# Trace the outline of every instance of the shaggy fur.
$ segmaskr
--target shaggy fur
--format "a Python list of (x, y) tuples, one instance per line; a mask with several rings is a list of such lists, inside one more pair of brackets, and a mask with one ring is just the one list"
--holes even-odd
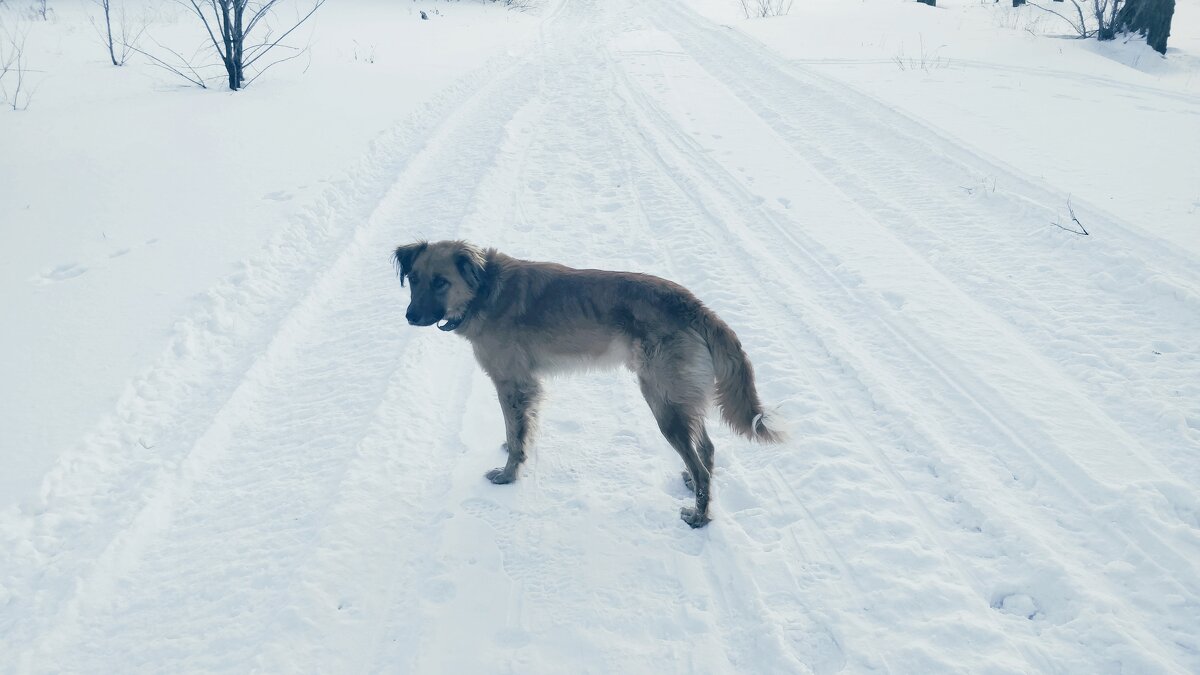
[(695, 493), (695, 506), (682, 509), (681, 518), (694, 528), (707, 523), (714, 449), (704, 425), (705, 414), (714, 398), (725, 422), (740, 435), (770, 444), (783, 439), (765, 424), (751, 365), (734, 331), (686, 289), (665, 279), (643, 274), (572, 268), (557, 264), (519, 260), (490, 249), (484, 251), (462, 241), (417, 242), (397, 248), (394, 255), (401, 282), (411, 285), (411, 302), (405, 317), (414, 326), (438, 325), (441, 330), (456, 333), (470, 342), (477, 360), (495, 384), (506, 427), (507, 465), (488, 472), (487, 479), (499, 484), (515, 481), (533, 435), (543, 375), (578, 367), (625, 366), (632, 370), (664, 436), (685, 462), (684, 480)]

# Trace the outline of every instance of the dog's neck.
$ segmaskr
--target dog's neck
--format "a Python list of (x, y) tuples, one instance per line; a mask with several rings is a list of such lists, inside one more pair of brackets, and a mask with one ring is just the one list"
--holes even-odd
[(473, 328), (475, 323), (481, 318), (482, 310), (490, 301), (493, 294), (499, 287), (498, 281), (501, 265), (496, 259), (497, 253), (494, 249), (489, 249), (486, 253), (484, 272), (480, 277), (479, 284), (474, 295), (465, 308), (460, 326), (466, 328)]

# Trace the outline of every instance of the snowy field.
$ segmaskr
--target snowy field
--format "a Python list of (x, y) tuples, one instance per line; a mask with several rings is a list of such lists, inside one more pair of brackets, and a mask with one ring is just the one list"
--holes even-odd
[[(297, 36), (311, 49), (240, 92), (192, 87), (136, 57), (122, 69), (107, 64), (82, 0), (50, 0), (47, 21), (3, 0), (3, 28), (26, 30), (32, 98), (0, 116), (0, 672), (789, 673), (1198, 673), (1200, 662), (1200, 1), (1180, 0), (1166, 58), (1135, 41), (1080, 42), (1038, 9), (944, 0), (935, 8), (898, 0), (797, 0), (789, 16), (746, 21), (733, 0), (549, 0), (519, 12), (472, 0), (333, 0)], [(677, 515), (691, 496), (629, 373), (594, 373), (551, 380), (539, 437), (518, 483), (496, 487), (482, 475), (502, 461), (503, 428), (493, 389), (461, 339), (404, 324), (407, 298), (388, 257), (400, 242), (460, 237), (525, 258), (653, 273), (685, 284), (737, 329), (757, 369), (760, 392), (789, 423), (789, 443), (753, 446), (716, 427), (713, 523), (693, 531)], [(188, 17), (172, 4), (139, 6), (158, 41), (198, 40)]]

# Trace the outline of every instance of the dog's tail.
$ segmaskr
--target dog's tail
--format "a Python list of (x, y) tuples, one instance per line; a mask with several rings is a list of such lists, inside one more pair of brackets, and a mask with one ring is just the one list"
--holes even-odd
[(753, 368), (736, 334), (724, 321), (710, 311), (705, 310), (699, 324), (712, 359), (716, 384), (716, 402), (725, 421), (734, 431), (752, 440), (767, 443), (778, 443), (785, 440), (785, 435), (779, 430), (768, 427), (768, 414), (759, 398), (755, 385)]

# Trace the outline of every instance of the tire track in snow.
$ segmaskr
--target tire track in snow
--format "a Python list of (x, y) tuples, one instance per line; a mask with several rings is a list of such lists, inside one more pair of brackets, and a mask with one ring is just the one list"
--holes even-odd
[[(747, 666), (767, 664), (768, 670), (795, 671), (803, 666), (783, 650), (779, 630), (763, 621), (761, 607), (739, 597), (756, 590), (741, 574), (714, 588), (710, 576), (697, 571), (705, 544), (683, 525), (660, 492), (681, 499), (677, 460), (658, 432), (628, 373), (571, 378), (570, 392), (551, 383), (543, 433), (520, 482), (510, 487), (480, 486), (485, 463), (462, 473), (455, 490), (462, 496), (432, 557), (465, 568), (470, 558), (489, 564), (487, 585), (457, 594), (434, 629), (416, 669), (449, 672), (486, 668), (500, 672), (559, 669), (567, 662), (600, 672), (622, 672), (661, 662), (666, 669), (691, 662), (695, 668), (729, 670), (723, 652)], [(545, 49), (544, 99), (510, 121), (509, 158), (495, 166), (476, 215), (463, 226), (469, 238), (567, 260), (578, 247), (578, 225), (584, 226), (589, 249), (606, 267), (623, 261), (630, 235), (616, 206), (630, 189), (621, 156), (608, 129), (604, 63), (593, 36), (610, 30), (590, 3), (572, 4), (586, 35), (554, 35)], [(466, 628), (482, 642), (467, 654), (451, 646), (474, 616), (502, 617), (490, 627)], [(562, 414), (561, 409), (583, 410), (597, 400), (610, 402), (596, 419)], [(562, 229), (540, 213), (563, 215), (579, 224)], [(498, 219), (513, 227), (496, 242)], [(495, 439), (480, 438), (476, 445), (495, 446)], [(491, 401), (482, 410), (496, 418)], [(750, 634), (759, 629), (771, 637)], [(601, 554), (603, 562), (586, 559)]]
[[(1031, 202), (1027, 196), (1042, 200), (1052, 199), (1044, 190), (950, 144), (869, 99), (862, 103), (832, 81), (808, 83), (809, 73), (795, 73), (790, 87), (775, 80), (773, 89), (755, 81), (755, 74), (774, 73), (769, 55), (746, 56), (723, 50), (718, 43), (735, 41), (727, 32), (707, 29), (686, 11), (670, 15), (692, 22), (692, 30), (675, 33), (710, 37), (704, 49), (691, 53), (753, 108), (806, 157), (816, 157), (814, 165), (840, 185), (846, 183), (880, 222), (920, 222), (905, 213), (923, 214), (926, 220), (944, 224), (939, 241), (948, 248), (949, 235), (990, 231), (985, 222), (974, 228), (953, 227), (955, 219), (980, 219), (980, 215), (960, 215), (954, 200), (934, 191), (938, 181), (909, 168), (903, 186), (894, 178), (921, 153), (912, 150), (902, 159), (883, 152), (906, 144), (935, 146), (937, 153), (969, 172), (997, 174), (1021, 193), (1002, 199), (993, 220), (1002, 221)], [(1085, 257), (1075, 260), (1081, 267), (1103, 270), (1107, 267), (1136, 264), (1148, 280), (1138, 292), (1103, 287), (1109, 294), (1090, 294), (1085, 302), (1071, 293), (1037, 303), (1027, 316), (1060, 316), (1069, 324), (1077, 319), (1069, 315), (1077, 305), (1098, 304), (1098, 309), (1084, 318), (1083, 327), (1063, 335), (1048, 325), (1037, 326), (1032, 345), (1107, 333), (1116, 316), (1127, 315), (1119, 322), (1131, 332), (1144, 332), (1140, 345), (1158, 340), (1169, 345), (1184, 343), (1200, 324), (1185, 318), (1200, 319), (1196, 303), (1197, 264), (1185, 254), (1165, 251), (1160, 243), (1134, 233), (1100, 212), (1088, 221), (1114, 227), (1119, 246), (1139, 253), (1102, 249), (1099, 264)], [(1090, 508), (1128, 509), (1113, 502), (1135, 501), (1144, 523), (1153, 524), (1159, 518), (1176, 521), (1194, 531), (1181, 537), (1151, 531), (1143, 524), (1126, 526), (1121, 535), (1144, 553), (1144, 561), (1152, 566), (1165, 555), (1172, 570), (1193, 570), (1175, 580), (1189, 586), (1190, 595), (1195, 595), (1196, 554), (1200, 553), (1196, 498), (1168, 480), (1154, 479), (1117, 490), (1075, 469), (1081, 458), (1040, 454), (1035, 448), (1048, 445), (1046, 438), (1024, 437), (1016, 432), (1022, 415), (995, 396), (973, 402), (1001, 434), (1007, 434), (1024, 450), (1029, 463), (1057, 474), (1062, 485)], [(1127, 449), (1145, 452), (1140, 439), (1155, 436), (1155, 427), (1178, 418), (1149, 408), (1141, 423), (1125, 413), (1127, 408), (1144, 407), (1142, 401), (1174, 400), (1194, 408), (1198, 399), (1187, 396), (1200, 378), (1200, 359), (1180, 355), (1175, 372), (1153, 371), (1145, 379), (1152, 391), (1114, 397), (1110, 387), (1089, 386), (1092, 401), (1100, 400), (1107, 414), (1124, 422), (1114, 435)], [(1031, 297), (1008, 268), (990, 273), (989, 281), (998, 291), (979, 284), (977, 275), (948, 270), (926, 255), (926, 261), (966, 287), (971, 297), (993, 296), (988, 308), (1002, 316), (1015, 299)], [(1030, 267), (1050, 279), (1033, 288), (1062, 285), (1049, 263), (1038, 266), (1033, 258), (1043, 250), (1029, 238), (1020, 238), (1016, 255), (1028, 257), (1015, 265), (1019, 269)], [(961, 253), (972, 271), (998, 255), (996, 237), (987, 236)], [(972, 382), (965, 366), (943, 357), (939, 368), (957, 368), (957, 374), (942, 373), (965, 396), (988, 390)], [(1124, 387), (1139, 367), (1135, 357), (1108, 355), (1106, 360), (1118, 385)], [(892, 316), (893, 332), (912, 346), (922, 342), (919, 330), (897, 313), (883, 312), (882, 316)], [(1195, 468), (1187, 452), (1143, 457), (1149, 465), (1162, 460), (1189, 476)], [(1164, 450), (1192, 438), (1200, 448), (1200, 434), (1185, 432), (1179, 437), (1172, 428), (1151, 447)], [(1138, 478), (1138, 471), (1109, 471), (1119, 486)], [(1102, 371), (1093, 360), (1084, 358), (1073, 373)], [(1085, 337), (1090, 351), (1104, 356), (1107, 350)], [(872, 128), (877, 142), (865, 146), (860, 137)], [(798, 106), (789, 117), (776, 112), (775, 107)], [(1170, 282), (1163, 283), (1155, 268), (1170, 270)], [(724, 71), (736, 62), (741, 65), (736, 78)], [(1173, 538), (1189, 547), (1185, 553), (1167, 542)], [(807, 86), (807, 92), (788, 96), (788, 89)], [(853, 134), (844, 119), (859, 123)], [(1028, 327), (1029, 319), (1023, 324), (1008, 317), (1019, 328)], [(762, 96), (772, 90), (775, 104)], [(926, 354), (922, 357), (932, 364), (938, 360)], [(1159, 415), (1153, 423), (1143, 423), (1152, 415)], [(827, 148), (817, 139), (832, 139)], [(838, 148), (832, 140), (852, 145)], [(1059, 354), (1050, 353), (1050, 358), (1062, 362)], [(1140, 293), (1150, 293), (1153, 299), (1146, 301)], [(862, 181), (865, 166), (870, 182)], [(777, 228), (785, 236), (790, 236), (786, 228)], [(830, 111), (841, 114), (836, 122)], [(1107, 246), (1098, 240), (1093, 247)], [(1158, 470), (1160, 478), (1170, 473)]]
[[(448, 513), (444, 501), (453, 467), (467, 456), (462, 452), (434, 447), (434, 439), (451, 438), (467, 421), (462, 414), (448, 414), (470, 387), (471, 363), (444, 355), (444, 349), (431, 334), (412, 339), (398, 361), (383, 400), (338, 487), (339, 499), (326, 513), (311, 554), (295, 574), (286, 611), (277, 619), (255, 662), (263, 672), (414, 672), (412, 666), (425, 641), (429, 613), (459, 590), (427, 552), (438, 543)], [(376, 655), (386, 651), (394, 657), (386, 661), (375, 660)], [(419, 385), (436, 381), (436, 388)]]
[(180, 322), (161, 360), (130, 385), (111, 416), (77, 447), (67, 452), (44, 480), (39, 500), (0, 515), (0, 583), (7, 601), (0, 608), (0, 634), (7, 653), (16, 653), (39, 632), (39, 621), (55, 617), (81, 589), (77, 584), (122, 537), (155, 494), (169, 491), (192, 445), (278, 333), (283, 324), (350, 242), (411, 157), (417, 153), (440, 121), (496, 72), (492, 66), (461, 79), (391, 131), (380, 135), (367, 156), (342, 179), (337, 181), (256, 257), (208, 294), (194, 315)]
[[(465, 101), (461, 96), (437, 132), (424, 138), (391, 191), (328, 270), (321, 274), (278, 328), (265, 353), (252, 364), (234, 392), (180, 462), (177, 472), (154, 488), (136, 516), (105, 549), (51, 629), (25, 652), (27, 664), (82, 635), (84, 645), (102, 645), (105, 652), (121, 651), (104, 640), (106, 626), (124, 624), (126, 659), (146, 658), (156, 664), (200, 658), (186, 631), (207, 628), (210, 639), (242, 643), (205, 655), (217, 659), (209, 667), (236, 667), (256, 645), (247, 637), (270, 627), (276, 613), (253, 605), (255, 598), (286, 598), (289, 576), (310, 548), (321, 510), (330, 508), (354, 447), (386, 385), (401, 339), (402, 307), (386, 254), (398, 238), (418, 236), (395, 228), (399, 214), (409, 222), (455, 222), (469, 202), (470, 192), (458, 189), (458, 182), (471, 180), (460, 164), (484, 168), (501, 126), (487, 121), (506, 100), (514, 103), (530, 91), (520, 71), (523, 61), (508, 66), (504, 76), (476, 87)], [(222, 599), (202, 591), (177, 597), (173, 605), (161, 608), (168, 618), (144, 623), (155, 599), (135, 596), (131, 574), (148, 581), (146, 593), (177, 587), (176, 576), (236, 590)], [(246, 550), (225, 552), (225, 571), (204, 565), (205, 554), (238, 541)], [(66, 658), (87, 658), (87, 649), (64, 650)], [(240, 622), (210, 614), (224, 611), (242, 616)], [(240, 612), (233, 605), (238, 599), (252, 606)], [(287, 512), (295, 512), (296, 524), (286, 524)], [(330, 415), (320, 410), (331, 403), (336, 406)], [(331, 377), (340, 388), (327, 389)]]
[[(780, 497), (778, 503), (758, 502), (762, 505), (742, 510), (750, 516), (744, 525), (738, 517), (733, 520), (751, 541), (762, 536), (763, 527), (780, 527), (792, 537), (796, 558), (810, 557), (790, 524), (804, 520), (807, 530), (818, 535), (818, 542), (829, 547), (830, 555), (802, 574), (787, 569), (777, 583), (805, 588), (814, 603), (822, 598), (814, 589), (813, 572), (827, 575), (829, 567), (835, 568), (850, 589), (820, 587), (820, 593), (833, 593), (848, 599), (852, 609), (868, 609), (878, 601), (878, 578), (869, 592), (850, 565), (803, 503), (814, 497), (798, 494), (781, 467), (802, 468), (788, 453), (807, 450), (834, 458), (834, 473), (823, 473), (823, 479), (856, 496), (841, 503), (844, 518), (867, 518), (883, 542), (896, 537), (891, 550), (903, 549), (903, 541), (912, 537), (911, 529), (897, 514), (910, 512), (913, 518), (926, 520), (921, 538), (952, 557), (952, 548), (941, 543), (937, 527), (908, 495), (908, 488), (893, 476), (883, 476), (883, 485), (874, 485), (862, 466), (837, 458), (848, 447), (871, 447), (839, 405), (821, 392), (820, 381), (811, 367), (799, 366), (798, 372), (780, 372), (781, 363), (801, 364), (824, 361), (820, 351), (797, 351), (797, 332), (780, 331), (789, 336), (786, 343), (773, 331), (740, 330), (745, 344), (762, 344), (766, 349), (752, 350), (760, 376), (760, 389), (768, 397), (795, 397), (796, 382), (816, 382), (815, 400), (804, 400), (800, 406), (814, 419), (806, 423), (804, 446), (779, 450), (739, 447), (718, 455), (718, 465), (731, 464), (733, 482), (718, 480), (715, 496), (720, 510), (733, 486), (744, 496), (767, 486)], [(716, 180), (697, 185), (689, 176), (709, 161), (696, 153), (677, 162), (663, 158), (661, 142), (650, 138), (671, 129), (671, 121), (659, 116), (647, 119), (644, 105), (634, 105), (636, 125), (629, 133), (631, 146), (640, 145), (644, 154), (656, 158), (662, 178), (676, 183), (677, 201), (658, 203), (654, 211), (685, 214), (672, 219), (680, 224), (665, 230), (670, 245), (662, 253), (670, 257), (693, 256), (688, 262), (675, 264), (684, 270), (704, 270), (703, 277), (682, 273), (690, 288), (705, 289), (701, 297), (720, 299), (721, 314), (741, 318), (733, 324), (743, 329), (756, 324), (758, 318), (776, 313), (763, 298), (780, 301), (778, 288), (756, 275), (747, 276), (735, 261), (770, 259), (761, 250), (750, 251), (726, 229), (742, 226), (726, 209), (712, 210), (714, 195), (727, 196)], [(902, 672), (937, 667), (963, 667), (972, 657), (962, 654), (881, 654), (867, 634), (883, 635), (896, 629), (890, 625), (858, 625), (852, 631), (843, 626), (838, 632), (852, 636), (840, 640), (862, 667), (896, 669)], [(929, 580), (924, 588), (905, 588), (910, 603), (919, 603), (922, 592), (986, 610), (986, 605), (969, 599), (974, 592), (955, 589), (942, 581)], [(1001, 629), (985, 613), (983, 626), (972, 626), (971, 644), (1005, 643)], [(706, 280), (737, 280), (736, 286), (753, 285), (755, 292), (715, 288)], [(919, 570), (935, 567), (928, 550), (917, 553)], [(970, 589), (973, 576), (958, 565), (959, 584)], [(873, 564), (860, 564), (858, 569), (874, 572), (890, 563), (885, 558)], [(706, 222), (711, 230), (707, 237), (699, 237), (692, 224)], [(753, 200), (742, 200), (742, 213), (759, 210)], [(873, 512), (889, 516), (881, 518), (862, 512), (862, 504), (870, 504)], [(639, 98), (628, 85), (626, 95), (633, 105)], [(757, 510), (778, 512), (760, 519)], [(867, 553), (860, 548), (854, 554), (860, 561)], [(951, 625), (961, 632), (957, 616)], [(944, 616), (956, 616), (947, 609)]]
[[(965, 66), (981, 70), (1006, 73), (1017, 73), (1057, 79), (1064, 78), (1110, 88), (1126, 95), (1131, 92), (1143, 93), (1151, 96), (1164, 98), (1187, 104), (1200, 105), (1200, 95), (1185, 92), (1138, 84), (1131, 82), (1082, 72), (1043, 67), (1030, 67), (1011, 64), (997, 63), (975, 59), (955, 57), (950, 62), (956, 67)], [(895, 59), (814, 58), (791, 58), (786, 61), (800, 66), (813, 65), (827, 66), (834, 65), (895, 65)], [(763, 49), (770, 49), (747, 34), (742, 37), (753, 42)]]
[[(898, 112), (821, 75), (789, 65), (743, 37), (712, 27), (679, 6), (670, 16), (682, 25), (672, 31), (690, 53), (801, 155), (929, 262), (1031, 338), (1029, 342), (1069, 371), (1101, 407), (1133, 437), (1156, 439), (1151, 447), (1158, 460), (1196, 481), (1200, 476), (1188, 453), (1162, 452), (1181, 444), (1200, 446), (1200, 359), (1179, 350), (1200, 328), (1200, 260), (1137, 231), (1102, 211), (1080, 206), (1080, 217), (1093, 226), (1096, 236), (1084, 241), (1064, 239), (1045, 227), (1064, 198), (996, 162), (946, 140)], [(989, 179), (1004, 188), (969, 199), (959, 189)], [(1026, 233), (1005, 230), (1022, 221), (1033, 223)], [(1087, 270), (1085, 277), (1064, 279), (1063, 270)], [(1114, 336), (1109, 328), (1115, 323), (1126, 327), (1126, 335)], [(1195, 512), (1195, 501), (1180, 507)], [(1045, 316), (1059, 317), (1055, 323), (1046, 323)]]
[[(734, 184), (738, 181), (731, 176), (725, 175), (721, 175), (720, 177), (710, 181), (710, 185), (705, 187), (711, 187), (713, 192), (720, 192), (720, 186)], [(748, 196), (745, 202), (740, 209), (743, 212), (752, 211), (758, 208), (754, 200)], [(698, 164), (706, 160), (704, 156), (697, 151), (692, 154), (694, 162)], [(666, 128), (670, 124), (656, 123), (652, 126), (659, 128)], [(686, 139), (679, 142), (679, 145), (685, 146), (690, 142)], [(698, 194), (703, 194), (709, 190), (699, 189)], [(762, 257), (755, 255), (751, 255), (751, 259), (759, 259)], [(764, 217), (763, 221), (771, 221), (772, 217)], [(953, 380), (949, 380), (950, 384), (954, 384)], [(972, 578), (975, 575), (967, 575)], [(736, 215), (732, 217), (736, 220)]]

